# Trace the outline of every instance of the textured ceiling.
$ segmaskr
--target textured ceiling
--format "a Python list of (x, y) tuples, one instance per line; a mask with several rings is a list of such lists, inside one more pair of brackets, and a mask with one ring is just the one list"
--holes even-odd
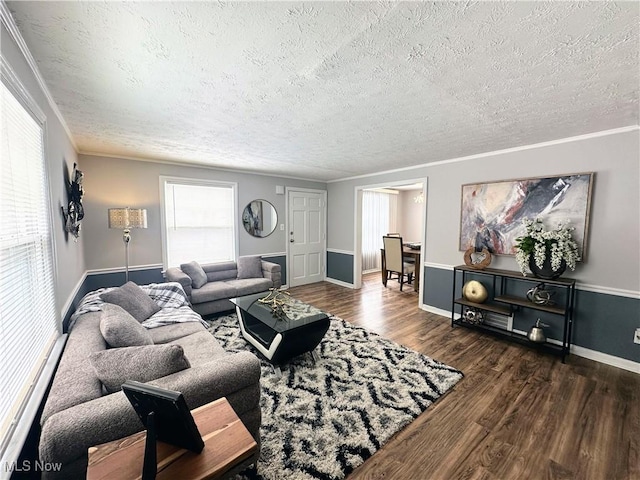
[(189, 162), (321, 180), (328, 180), (404, 167), (638, 124), (639, 110), (639, 2), (585, 2), (290, 2), (28, 2), (6, 2), (81, 152)]

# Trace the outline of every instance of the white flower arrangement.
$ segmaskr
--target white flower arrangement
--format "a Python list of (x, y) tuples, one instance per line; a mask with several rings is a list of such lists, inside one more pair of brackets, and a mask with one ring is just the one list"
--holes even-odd
[(580, 259), (577, 243), (572, 239), (572, 232), (576, 229), (570, 226), (568, 221), (564, 223), (560, 222), (555, 230), (546, 231), (544, 225), (540, 219), (536, 218), (535, 220), (523, 219), (526, 234), (516, 239), (516, 260), (522, 274), (526, 276), (531, 255), (533, 255), (536, 266), (542, 268), (546, 258), (547, 251), (551, 251), (551, 266), (554, 271), (559, 270), (563, 260), (571, 270), (575, 270), (576, 264)]

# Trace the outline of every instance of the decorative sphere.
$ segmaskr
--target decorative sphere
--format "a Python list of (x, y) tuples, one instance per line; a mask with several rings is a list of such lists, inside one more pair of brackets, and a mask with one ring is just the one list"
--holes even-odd
[(476, 280), (472, 280), (465, 283), (462, 290), (463, 297), (468, 300), (475, 303), (483, 303), (488, 297), (488, 293), (486, 289), (482, 283)]

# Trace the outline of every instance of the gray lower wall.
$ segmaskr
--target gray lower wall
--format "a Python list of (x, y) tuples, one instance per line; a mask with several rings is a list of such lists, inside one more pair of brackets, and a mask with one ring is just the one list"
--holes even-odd
[(262, 258), (266, 261), (279, 264), (281, 268), (282, 283), (285, 284), (287, 280), (287, 260), (286, 255), (263, 255)]
[(326, 275), (328, 278), (337, 280), (349, 284), (353, 284), (354, 280), (353, 263), (353, 255), (328, 251), (327, 254), (327, 268)]
[[(616, 295), (610, 295), (577, 289), (576, 293), (572, 340), (571, 344), (599, 352), (640, 363), (640, 346), (633, 343), (633, 334), (638, 325), (638, 318), (640, 310), (640, 300)], [(424, 304), (449, 312), (452, 307), (453, 270), (440, 268), (424, 267)], [(528, 331), (538, 318), (551, 326), (545, 328), (548, 338), (562, 339), (563, 317), (529, 309), (519, 309), (514, 316), (514, 329)], [(511, 295), (525, 296), (528, 289), (536, 284), (511, 280), (507, 286)], [(479, 275), (467, 277), (479, 280), (492, 293), (490, 277)], [(461, 296), (462, 282), (461, 275), (457, 275), (456, 298)], [(557, 304), (563, 304), (562, 292), (558, 292), (554, 298)]]

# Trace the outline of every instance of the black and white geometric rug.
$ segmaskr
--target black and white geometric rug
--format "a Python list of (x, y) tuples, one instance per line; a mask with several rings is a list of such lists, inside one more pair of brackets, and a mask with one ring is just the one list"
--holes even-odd
[[(462, 372), (336, 317), (332, 317), (330, 329), (318, 348), (320, 358), (315, 363), (310, 353), (303, 355), (282, 366), (282, 378), (277, 378), (271, 365), (262, 358), (261, 397), (262, 418), (261, 435), (261, 453), (256, 474), (248, 474), (237, 478), (273, 480), (342, 479), (372, 455), (397, 432), (407, 425), (462, 378)], [(241, 336), (236, 314), (210, 320), (210, 331), (228, 352), (247, 350), (257, 353)]]

